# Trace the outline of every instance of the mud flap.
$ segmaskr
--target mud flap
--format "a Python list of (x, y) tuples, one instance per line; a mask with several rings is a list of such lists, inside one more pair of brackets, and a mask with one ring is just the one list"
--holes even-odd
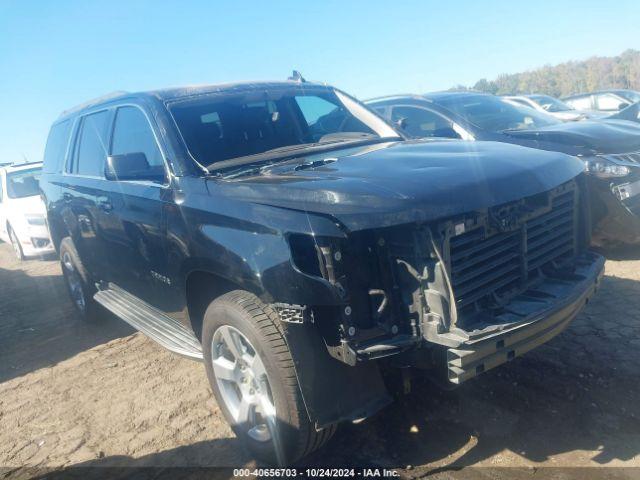
[(294, 361), (298, 380), (307, 412), (311, 421), (315, 423), (317, 428), (323, 428), (336, 423), (367, 418), (393, 401), (385, 386), (378, 365), (373, 361), (360, 362), (355, 366), (349, 366), (331, 357), (315, 325), (311, 323), (283, 323), (285, 337)]

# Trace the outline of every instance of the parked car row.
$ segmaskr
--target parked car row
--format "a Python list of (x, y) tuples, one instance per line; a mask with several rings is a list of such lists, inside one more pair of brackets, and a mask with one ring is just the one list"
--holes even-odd
[(587, 177), (591, 190), (590, 200), (594, 229), (593, 244), (600, 246), (615, 244), (637, 244), (640, 240), (640, 124), (618, 119), (605, 119), (576, 122), (563, 122), (543, 112), (519, 105), (510, 100), (493, 95), (464, 91), (414, 95), (392, 96), (369, 100), (366, 104), (413, 138), (446, 137), (474, 141), (495, 141), (520, 145), (531, 148), (565, 153), (581, 159), (588, 173)]
[(172, 352), (202, 361), (219, 406), (238, 437), (261, 459), (282, 465), (293, 463), (326, 443), (341, 422), (360, 422), (392, 402), (393, 386), (424, 375), (455, 386), (545, 343), (566, 328), (598, 288), (604, 272), (604, 258), (590, 250), (594, 220), (600, 227), (610, 226), (613, 240), (637, 241), (637, 232), (623, 238), (615, 219), (628, 228), (637, 208), (640, 126), (622, 120), (563, 122), (552, 116), (504, 98), (470, 92), (385, 97), (362, 103), (334, 87), (306, 82), (299, 75), (287, 82), (260, 82), (180, 88), (108, 96), (63, 113), (50, 130), (39, 186), (52, 246), (57, 250), (71, 299), (82, 318), (107, 309)]
[(38, 181), (41, 171), (42, 163), (26, 163), (19, 165), (0, 165), (0, 240), (11, 243), (17, 258), (22, 259), (28, 256), (34, 256), (46, 254), (54, 251), (46, 225), (46, 215), (45, 208), (40, 196)]

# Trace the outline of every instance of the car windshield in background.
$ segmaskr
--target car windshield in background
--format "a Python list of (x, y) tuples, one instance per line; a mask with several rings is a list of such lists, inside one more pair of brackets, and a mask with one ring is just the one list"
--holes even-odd
[(35, 169), (30, 169), (13, 172), (7, 174), (7, 193), (8, 197), (13, 199), (39, 195), (39, 179), (41, 172), (41, 168), (33, 168)]
[(639, 92), (631, 91), (618, 91), (620, 92), (615, 92), (619, 94), (618, 95), (632, 103), (640, 102), (640, 94)]
[(456, 113), (478, 127), (487, 131), (498, 132), (513, 130), (535, 129), (560, 123), (562, 122), (543, 112), (539, 112), (531, 108), (516, 106), (509, 102), (494, 96), (486, 95), (457, 95), (442, 100), (438, 100), (437, 103)]
[(217, 95), (171, 103), (169, 107), (190, 153), (201, 164), (211, 170), (215, 170), (287, 156), (291, 151), (328, 148), (340, 144), (395, 138), (399, 138), (399, 134), (373, 113), (341, 92), (329, 89), (314, 90), (300, 87), (295, 89), (245, 92), (239, 95)]
[(546, 95), (530, 95), (529, 97), (540, 105), (541, 107), (550, 112), (562, 112), (566, 111), (573, 110), (573, 108), (565, 103), (553, 97)]

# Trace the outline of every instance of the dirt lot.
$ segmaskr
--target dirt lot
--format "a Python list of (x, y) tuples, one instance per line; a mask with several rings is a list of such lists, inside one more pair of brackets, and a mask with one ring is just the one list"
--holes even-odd
[[(606, 279), (596, 298), (566, 332), (530, 354), (447, 393), (427, 384), (363, 424), (344, 426), (330, 445), (308, 461), (318, 466), (369, 465), (399, 468), (409, 478), (430, 473), (443, 478), (466, 478), (462, 466), (492, 467), (483, 478), (508, 478), (517, 471), (494, 467), (525, 467), (518, 474), (546, 471), (543, 467), (640, 467), (640, 260), (608, 261)], [(224, 421), (209, 391), (202, 365), (170, 354), (119, 320), (111, 317), (85, 324), (73, 314), (56, 261), (15, 262), (8, 245), (0, 244), (0, 466), (16, 468), (23, 466), (57, 467), (73, 465), (198, 466), (234, 466), (251, 463)], [(582, 472), (588, 477), (637, 478), (640, 469), (587, 469)], [(5, 470), (0, 476), (14, 476), (21, 471)]]

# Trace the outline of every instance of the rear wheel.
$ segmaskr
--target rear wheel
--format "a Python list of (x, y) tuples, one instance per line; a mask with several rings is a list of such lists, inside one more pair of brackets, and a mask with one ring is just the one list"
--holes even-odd
[(25, 259), (25, 257), (20, 242), (12, 228), (9, 225), (8, 232), (10, 239), (16, 258), (21, 261)]
[(71, 238), (67, 237), (60, 242), (60, 259), (62, 271), (66, 282), (68, 291), (75, 308), (82, 318), (86, 319), (94, 317), (97, 312), (97, 305), (92, 296), (96, 293), (96, 288), (91, 282), (88, 275), (81, 262)]
[(309, 419), (302, 398), (290, 352), (279, 327), (279, 321), (275, 312), (253, 295), (244, 291), (233, 291), (222, 296), (211, 303), (205, 313), (203, 328), (203, 342), (206, 370), (213, 392), (224, 415), (238, 437), (256, 457), (271, 464), (286, 465), (294, 462), (322, 446), (334, 434), (335, 426), (317, 432)]

